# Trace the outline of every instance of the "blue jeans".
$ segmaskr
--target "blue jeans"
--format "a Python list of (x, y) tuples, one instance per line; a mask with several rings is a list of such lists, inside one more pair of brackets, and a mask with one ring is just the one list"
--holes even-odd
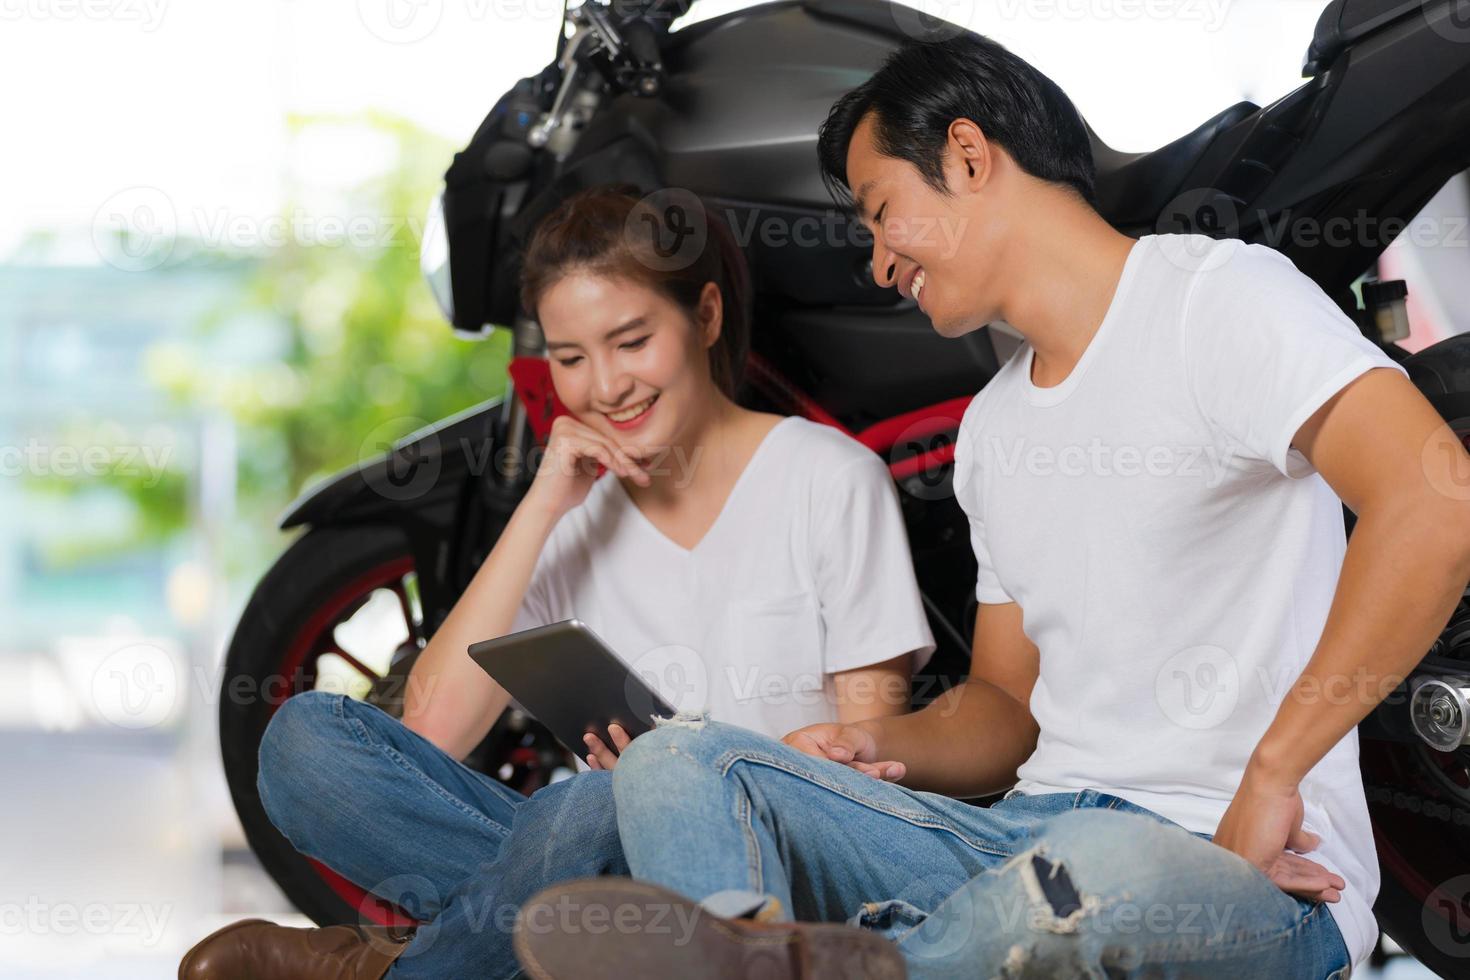
[(569, 878), (629, 873), (619, 845), (608, 771), (585, 772), (541, 789), (529, 798), (462, 764), (379, 709), (336, 694), (309, 692), (287, 699), (269, 724), (260, 748), (259, 794), (269, 818), (297, 849), (424, 923), (387, 975), (393, 979), (522, 976), (511, 946), (518, 907), (539, 889)]
[(847, 923), (878, 931), (897, 942), (912, 980), (991, 977), (1222, 978), (1262, 977), (1341, 980), (1349, 974), (1350, 955), (1327, 905), (1290, 896), (1251, 863), (1153, 812), (1097, 790), (1038, 795), (1011, 794), (987, 808), (877, 780), (841, 764), (804, 755), (775, 740), (725, 724), (682, 717), (660, 725), (631, 743), (612, 775), (623, 849), (634, 876), (671, 888), (724, 915), (764, 908), (774, 918)]

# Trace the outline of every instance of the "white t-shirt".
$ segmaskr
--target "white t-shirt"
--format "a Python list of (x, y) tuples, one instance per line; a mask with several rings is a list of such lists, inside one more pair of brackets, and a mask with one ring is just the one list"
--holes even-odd
[(691, 551), (662, 534), (635, 506), (616, 477), (607, 473), (595, 481), (585, 501), (558, 520), (542, 552), (513, 627), (516, 631), (576, 617), (603, 640), (677, 710), (708, 710), (713, 719), (740, 725), (777, 738), (806, 725), (838, 719), (828, 674), (871, 665), (914, 651), (913, 670), (926, 664), (935, 647), (920, 597), (895, 487), (881, 458), (838, 430), (792, 415), (770, 429), (737, 480), (714, 524)]
[[(1028, 706), (1041, 729), (1036, 750), (1019, 768), (1017, 789), (1034, 794), (1095, 788), (1158, 812), (1192, 831), (1214, 833), (1255, 747), (1320, 639), (1346, 551), (1341, 501), (1290, 441), (1307, 417), (1350, 381), (1373, 367), (1404, 371), (1370, 342), (1312, 281), (1270, 247), (1196, 235), (1149, 235), (1135, 243), (1106, 316), (1073, 370), (1060, 384), (1042, 389), (1031, 382), (1032, 346), (1025, 342), (967, 408), (958, 438), (954, 483), (979, 563), (978, 600), (1020, 604), (1026, 636), (1039, 647), (1039, 675)], [(1321, 846), (1305, 855), (1344, 877), (1342, 899), (1329, 904), (1356, 966), (1370, 953), (1379, 932), (1370, 908), (1380, 885), (1354, 730), (1333, 747), (1301, 783), (1306, 828), (1321, 835)]]

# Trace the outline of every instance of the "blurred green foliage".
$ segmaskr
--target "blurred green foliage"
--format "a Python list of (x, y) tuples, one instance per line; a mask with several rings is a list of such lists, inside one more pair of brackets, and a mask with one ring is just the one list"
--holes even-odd
[[(144, 275), (167, 276), (181, 268), (232, 265), (241, 270), (242, 288), (228, 290), (230, 300), (199, 320), (193, 338), (156, 342), (145, 356), (147, 377), (185, 417), (221, 413), (234, 420), (238, 442), (237, 525), (229, 531), (244, 547), (224, 549), (225, 574), (252, 574), (286, 545), (275, 524), (287, 504), (314, 481), (382, 453), (389, 441), (504, 391), (509, 343), (504, 330), (479, 343), (454, 336), (419, 272), (419, 245), (427, 209), (457, 146), (398, 117), (372, 111), (348, 116), (314, 115), (289, 118), (288, 159), (341, 132), (384, 148), (385, 168), (353, 186), (313, 188), (289, 179), (282, 221), (306, 219), (317, 235), (292, 233), (270, 247), (236, 248), (179, 242), (170, 263)], [(130, 541), (113, 539), (100, 550), (122, 550), (167, 539), (189, 526), (196, 455), (175, 452), (166, 471), (144, 479), (110, 476), (105, 483), (130, 498), (136, 510)], [(233, 357), (241, 344), (222, 342), (230, 331), (265, 331), (277, 339), (264, 356)], [(31, 487), (65, 495), (83, 492), (83, 481), (37, 477)], [(367, 235), (321, 244), (331, 223), (373, 230)]]

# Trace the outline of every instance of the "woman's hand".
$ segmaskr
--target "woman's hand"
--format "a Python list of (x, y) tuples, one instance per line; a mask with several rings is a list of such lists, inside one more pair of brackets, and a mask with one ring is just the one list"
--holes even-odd
[(615, 767), (618, 757), (632, 741), (623, 728), (615, 723), (609, 723), (608, 732), (616, 748), (616, 753), (607, 747), (597, 735), (588, 732), (584, 737), (584, 741), (590, 750), (585, 760), (590, 768), (594, 770), (603, 769), (610, 770)]
[(554, 420), (545, 452), (526, 498), (548, 509), (557, 518), (584, 501), (597, 475), (597, 465), (601, 464), (619, 477), (631, 479), (641, 486), (649, 486), (652, 479), (638, 461), (645, 451), (639, 449), (625, 449), (589, 426), (570, 416), (563, 415)]
[(875, 778), (892, 782), (902, 779), (906, 771), (905, 765), (897, 761), (878, 761), (876, 742), (872, 734), (858, 725), (847, 725), (840, 723), (819, 723), (796, 730), (783, 737), (783, 743), (805, 754), (842, 763)]

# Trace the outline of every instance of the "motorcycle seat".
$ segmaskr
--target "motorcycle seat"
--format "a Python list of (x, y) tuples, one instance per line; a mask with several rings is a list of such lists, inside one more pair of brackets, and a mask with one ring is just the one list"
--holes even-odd
[[(1175, 197), (1194, 165), (1216, 137), (1260, 108), (1247, 100), (1224, 109), (1191, 132), (1156, 150), (1128, 154), (1108, 147), (1084, 121), (1092, 147), (1096, 173), (1097, 202), (1100, 213), (1117, 227), (1155, 226), (1162, 209)], [(863, 0), (798, 0), (800, 7), (815, 16), (860, 25), (900, 41), (906, 38), (894, 16), (894, 5)]]
[(1107, 146), (1084, 120), (1092, 145), (1096, 176), (1097, 205), (1101, 214), (1117, 227), (1154, 226), (1166, 205), (1174, 198), (1196, 163), (1217, 137), (1260, 109), (1253, 102), (1242, 101), (1223, 110), (1189, 133), (1155, 150), (1137, 153), (1124, 153)]

